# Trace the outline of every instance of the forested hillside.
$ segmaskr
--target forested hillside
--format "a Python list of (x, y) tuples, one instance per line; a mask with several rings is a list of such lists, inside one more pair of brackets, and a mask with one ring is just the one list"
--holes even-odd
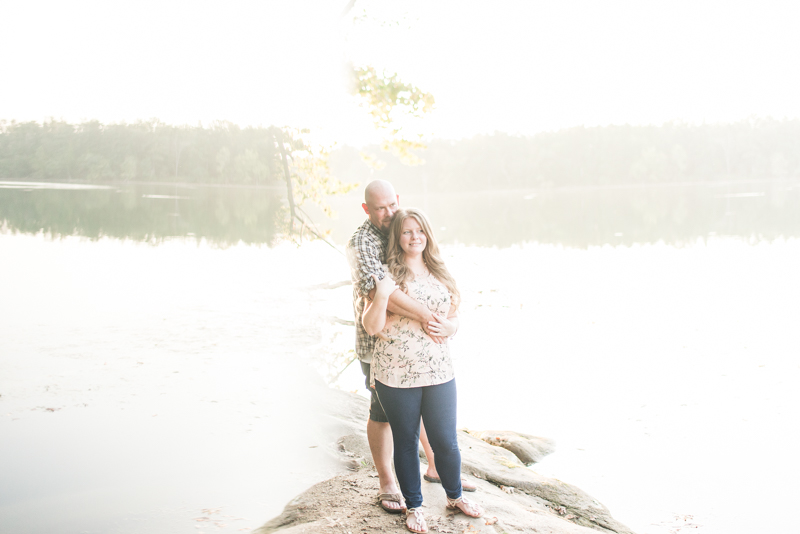
[(175, 181), (204, 183), (265, 184), (284, 179), (277, 156), (274, 128), (241, 128), (228, 122), (217, 122), (208, 127), (173, 126), (152, 120), (126, 124), (102, 124), (96, 121), (74, 124), (59, 121), (18, 123), (0, 123), (0, 178), (96, 182), (119, 181)]
[(512, 136), (500, 133), (455, 141), (433, 141), (420, 155), (425, 161), (423, 166), (409, 167), (376, 150), (368, 151), (387, 163), (383, 169), (373, 171), (360, 164), (358, 150), (345, 148), (333, 154), (331, 164), (338, 177), (346, 181), (361, 181), (379, 177), (401, 184), (407, 189), (437, 191), (504, 189), (557, 186), (600, 186), (660, 183), (787, 179), (800, 177), (800, 120), (782, 121), (766, 119), (719, 125), (610, 126), (589, 128), (579, 127), (527, 137)]
[[(410, 189), (431, 191), (501, 189), (561, 186), (598, 186), (663, 183), (784, 179), (800, 177), (800, 120), (760, 119), (720, 125), (691, 125), (579, 127), (525, 137), (498, 133), (454, 141), (435, 140), (417, 154), (425, 161), (422, 165), (408, 166), (374, 146), (359, 150), (345, 146), (331, 153), (331, 166), (335, 176), (345, 182), (362, 182), (381, 177)], [(273, 135), (277, 128), (244, 128), (221, 121), (207, 127), (173, 126), (154, 120), (130, 124), (68, 123), (57, 121), (38, 123), (0, 123), (0, 179), (24, 179), (95, 182), (124, 181), (153, 181), (261, 185), (280, 183), (284, 178)], [(373, 156), (383, 162), (383, 168), (365, 165), (363, 156)]]

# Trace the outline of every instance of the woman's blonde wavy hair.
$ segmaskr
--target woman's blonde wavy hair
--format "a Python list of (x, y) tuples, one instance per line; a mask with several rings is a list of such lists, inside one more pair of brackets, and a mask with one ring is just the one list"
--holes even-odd
[(389, 229), (388, 243), (386, 258), (388, 269), (396, 283), (403, 291), (407, 292), (407, 282), (414, 279), (414, 274), (404, 261), (405, 254), (400, 245), (400, 238), (404, 221), (410, 217), (414, 218), (420, 225), (427, 239), (427, 244), (421, 256), (431, 274), (444, 284), (451, 295), (451, 302), (456, 310), (460, 303), (460, 294), (454, 279), (447, 269), (443, 260), (436, 240), (431, 227), (427, 218), (421, 210), (414, 208), (406, 208), (396, 211)]

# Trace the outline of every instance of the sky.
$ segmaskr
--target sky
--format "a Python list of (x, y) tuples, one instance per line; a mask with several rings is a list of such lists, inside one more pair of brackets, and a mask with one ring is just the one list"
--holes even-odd
[(800, 117), (800, 35), (795, 26), (800, 10), (793, 1), (664, 1), (576, 0), (542, 1), (358, 0), (346, 16), (341, 16), (347, 0), (240, 1), (156, 1), (78, 0), (70, 2), (5, 0), (0, 5), (0, 120), (45, 120), (50, 117), (71, 121), (96, 119), (106, 123), (157, 118), (169, 123), (194, 124), (226, 119), (241, 125), (284, 125), (310, 128), (327, 139), (357, 145), (377, 139), (369, 119), (348, 91), (348, 65), (372, 65), (434, 94), (437, 109), (423, 122), (407, 127), (430, 136), (454, 139), (498, 131), (525, 135), (582, 125), (729, 122), (755, 116)]

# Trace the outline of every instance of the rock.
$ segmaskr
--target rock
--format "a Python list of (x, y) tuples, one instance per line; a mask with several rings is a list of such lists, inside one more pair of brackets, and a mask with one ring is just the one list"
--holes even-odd
[(338, 450), (349, 458), (347, 465), (352, 470), (363, 468), (374, 468), (374, 465), (366, 436), (362, 434), (350, 434), (340, 438), (337, 442)]
[(549, 439), (510, 431), (481, 431), (479, 432), (470, 432), (473, 436), (477, 437), (490, 444), (504, 448), (512, 452), (524, 465), (529, 466), (542, 460), (541, 459), (555, 451), (555, 442)]
[(459, 435), (459, 443), (462, 454), (462, 471), (491, 482), (496, 485), (514, 489), (513, 494), (522, 492), (540, 499), (543, 505), (565, 517), (574, 516), (569, 519), (578, 524), (597, 530), (615, 532), (619, 534), (632, 534), (631, 530), (613, 518), (607, 508), (578, 488), (556, 479), (551, 479), (538, 474), (522, 465), (514, 454), (502, 448), (490, 446), (482, 440), (462, 431)]
[[(431, 533), (446, 533), (496, 534), (505, 532), (567, 534), (590, 534), (598, 532), (633, 534), (630, 529), (615, 520), (606, 508), (580, 489), (558, 480), (541, 476), (525, 466), (524, 461), (505, 448), (494, 446), (466, 432), (459, 432), (459, 444), (462, 454), (462, 473), (478, 487), (478, 492), (466, 495), (481, 504), (487, 512), (483, 518), (471, 518), (445, 510), (446, 498), (441, 485), (422, 481), (425, 514)], [(336, 392), (327, 406), (333, 427), (343, 431), (336, 443), (336, 450), (351, 472), (334, 477), (315, 485), (291, 501), (280, 515), (256, 530), (256, 534), (331, 534), (373, 532), (404, 532), (404, 514), (388, 514), (377, 503), (378, 482), (366, 437), (367, 400), (356, 395)], [(535, 442), (532, 436), (508, 432), (523, 442)], [(552, 442), (543, 438), (535, 438), (552, 447)]]
[(339, 435), (356, 434), (366, 434), (366, 423), (369, 411), (369, 400), (356, 394), (332, 389), (328, 389), (326, 394), (319, 399), (326, 412), (330, 422), (329, 427), (339, 430)]
[[(403, 514), (387, 514), (377, 503), (378, 479), (366, 469), (356, 473), (341, 475), (317, 484), (290, 502), (281, 514), (256, 530), (254, 534), (332, 534), (374, 532), (405, 532)], [(597, 534), (594, 530), (572, 523), (543, 505), (536, 499), (524, 493), (509, 496), (488, 482), (473, 480), (479, 487), (478, 493), (469, 496), (479, 502), (488, 511), (483, 518), (469, 518), (461, 514), (455, 514), (445, 509), (445, 494), (440, 484), (421, 483), (425, 502), (423, 508), (430, 533), (455, 534), (543, 533), (556, 534)]]

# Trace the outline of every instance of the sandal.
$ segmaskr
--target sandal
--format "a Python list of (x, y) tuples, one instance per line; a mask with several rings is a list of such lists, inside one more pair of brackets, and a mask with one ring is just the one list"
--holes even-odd
[(421, 508), (409, 508), (406, 512), (406, 528), (410, 531), (417, 534), (426, 534), (428, 531), (427, 525)]
[(481, 506), (467, 499), (462, 496), (456, 499), (447, 498), (447, 504), (446, 508), (450, 510), (459, 510), (467, 516), (476, 518), (483, 516), (484, 512)]
[[(403, 499), (401, 494), (397, 493), (382, 493), (378, 495), (378, 500), (380, 505), (383, 509), (389, 513), (394, 514), (398, 514), (406, 510)], [(396, 502), (400, 503), (402, 505), (398, 508), (394, 508), (386, 506), (383, 501)]]

